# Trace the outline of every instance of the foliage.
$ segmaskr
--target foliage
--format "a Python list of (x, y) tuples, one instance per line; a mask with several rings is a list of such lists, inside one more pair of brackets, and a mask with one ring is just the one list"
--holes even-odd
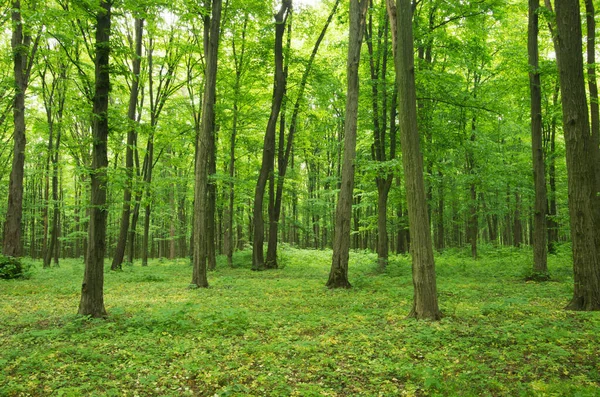
[(7, 256), (0, 254), (0, 279), (9, 279), (24, 278), (29, 276), (30, 266), (18, 258)]
[(148, 268), (125, 266), (122, 272), (106, 272), (106, 300), (109, 319), (93, 320), (72, 315), (78, 301), (83, 264), (76, 260), (63, 260), (61, 268), (36, 269), (31, 280), (0, 282), (0, 396), (46, 395), (67, 396), (89, 395), (236, 396), (374, 396), (378, 395), (437, 396), (543, 396), (597, 396), (600, 392), (600, 364), (597, 347), (600, 343), (600, 319), (596, 314), (561, 310), (572, 293), (572, 273), (568, 247), (562, 247), (550, 259), (551, 282), (542, 283), (525, 282), (523, 276), (530, 267), (531, 253), (526, 249), (497, 248), (490, 245), (480, 247), (480, 260), (471, 260), (469, 252), (457, 249), (447, 250), (436, 258), (441, 308), (446, 316), (439, 323), (421, 322), (406, 319), (412, 297), (409, 257), (395, 255), (384, 273), (377, 270), (375, 253), (351, 252), (350, 277), (354, 289), (333, 292), (324, 287), (332, 252), (286, 248), (280, 252), (281, 270), (269, 272), (249, 272), (251, 257), (247, 250), (234, 255), (234, 268), (227, 267), (223, 256), (211, 278), (211, 289), (186, 289), (190, 274), (189, 260), (151, 261)]

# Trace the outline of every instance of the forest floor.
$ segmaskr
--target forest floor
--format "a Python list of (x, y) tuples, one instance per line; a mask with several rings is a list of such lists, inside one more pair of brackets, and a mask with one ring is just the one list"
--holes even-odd
[(90, 320), (76, 315), (83, 272), (82, 260), (62, 260), (61, 267), (44, 270), (35, 261), (31, 279), (0, 281), (0, 396), (473, 396), (600, 396), (600, 314), (562, 310), (572, 295), (572, 273), (568, 246), (549, 258), (552, 281), (541, 283), (524, 281), (531, 264), (531, 250), (485, 248), (476, 262), (460, 251), (449, 251), (436, 257), (440, 305), (445, 317), (437, 323), (407, 319), (412, 299), (411, 265), (407, 256), (393, 257), (386, 272), (377, 272), (375, 254), (360, 252), (351, 253), (350, 276), (352, 290), (326, 290), (331, 251), (281, 249), (279, 271), (250, 272), (250, 251), (235, 254), (235, 268), (228, 268), (221, 257), (217, 271), (209, 272), (210, 289), (187, 289), (192, 271), (187, 259), (152, 261), (148, 267), (128, 266), (121, 272), (106, 271), (105, 304), (110, 316), (105, 320)]

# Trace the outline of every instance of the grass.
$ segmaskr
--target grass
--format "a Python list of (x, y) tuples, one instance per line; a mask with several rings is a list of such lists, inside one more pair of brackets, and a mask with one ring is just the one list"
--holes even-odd
[(237, 253), (231, 270), (220, 257), (218, 270), (209, 274), (210, 289), (187, 289), (192, 272), (187, 260), (156, 260), (148, 267), (128, 266), (121, 272), (106, 272), (105, 298), (109, 319), (92, 320), (76, 316), (83, 270), (81, 261), (63, 260), (60, 268), (42, 270), (36, 262), (30, 280), (0, 280), (0, 396), (457, 396), (600, 396), (600, 319), (598, 313), (562, 311), (572, 294), (572, 272), (567, 251), (550, 257), (551, 281), (542, 283), (524, 282), (531, 263), (530, 251), (487, 248), (476, 262), (460, 251), (448, 251), (436, 257), (440, 303), (445, 316), (438, 324), (407, 319), (412, 297), (409, 258), (393, 257), (386, 272), (377, 272), (375, 255), (367, 253), (351, 253), (350, 275), (353, 289), (332, 291), (325, 288), (331, 253), (283, 248), (280, 258), (283, 269), (264, 272), (250, 272), (250, 252)]

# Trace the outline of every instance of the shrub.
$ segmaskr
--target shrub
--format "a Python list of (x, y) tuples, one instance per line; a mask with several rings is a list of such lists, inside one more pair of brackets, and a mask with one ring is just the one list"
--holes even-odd
[(23, 265), (19, 259), (8, 256), (0, 255), (0, 279), (9, 279), (20, 278), (24, 276), (24, 272), (25, 270)]

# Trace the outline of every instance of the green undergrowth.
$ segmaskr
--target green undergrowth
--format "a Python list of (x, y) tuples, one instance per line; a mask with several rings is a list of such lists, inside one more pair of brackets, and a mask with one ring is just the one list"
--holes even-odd
[(83, 272), (81, 260), (62, 260), (61, 267), (44, 270), (36, 261), (29, 280), (0, 280), (0, 396), (432, 396), (600, 396), (600, 314), (562, 310), (572, 295), (572, 271), (567, 248), (549, 257), (551, 280), (541, 283), (526, 281), (531, 264), (531, 250), (483, 248), (479, 260), (472, 260), (463, 250), (446, 251), (436, 257), (439, 299), (444, 318), (436, 323), (406, 319), (412, 300), (411, 266), (409, 257), (393, 256), (385, 272), (378, 270), (374, 253), (351, 252), (350, 277), (353, 289), (332, 291), (325, 288), (332, 252), (283, 248), (280, 255), (281, 270), (250, 272), (251, 254), (246, 251), (235, 254), (233, 269), (220, 257), (217, 270), (209, 274), (210, 289), (188, 289), (192, 271), (188, 260), (154, 260), (145, 268), (136, 263), (120, 272), (106, 271), (105, 286), (106, 320), (90, 320), (76, 315)]

